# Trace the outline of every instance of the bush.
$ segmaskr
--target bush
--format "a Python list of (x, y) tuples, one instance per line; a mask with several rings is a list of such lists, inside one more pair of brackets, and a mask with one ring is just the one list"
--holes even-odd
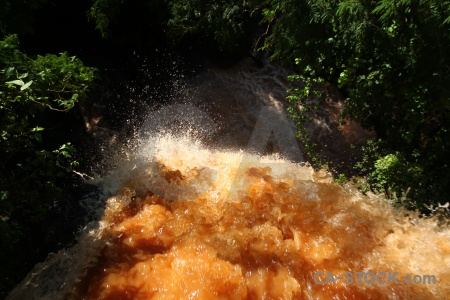
[(84, 98), (94, 78), (94, 69), (85, 67), (80, 60), (67, 54), (39, 56), (33, 59), (18, 50), (18, 36), (12, 35), (0, 41), (0, 126), (0, 237), (2, 246), (0, 252), (2, 268), (0, 272), (2, 280), (0, 290), (5, 290), (22, 277), (41, 255), (46, 254), (43, 250), (51, 237), (42, 235), (41, 225), (51, 209), (61, 201), (63, 189), (72, 168), (76, 167), (78, 163), (74, 157), (75, 151), (65, 132), (58, 132), (56, 129), (72, 110), (76, 103)]
[[(272, 22), (272, 30), (265, 42), (265, 48), (273, 50), (274, 57), (288, 63), (295, 62), (298, 74), (291, 79), (303, 81), (304, 87), (293, 90), (290, 100), (309, 110), (316, 109), (308, 106), (309, 98), (327, 90), (318, 86), (321, 82), (338, 87), (345, 100), (344, 116), (357, 121), (366, 128), (374, 130), (377, 135), (377, 157), (370, 166), (366, 163), (364, 169), (374, 190), (401, 195), (408, 191), (405, 205), (410, 208), (419, 208), (424, 212), (426, 206), (448, 201), (450, 189), (448, 170), (450, 163), (450, 68), (450, 1), (417, 1), (413, 0), (395, 1), (356, 1), (352, 0), (334, 1), (311, 0), (307, 1), (266, 1), (265, 22)], [(292, 111), (293, 115), (300, 121), (307, 111)]]

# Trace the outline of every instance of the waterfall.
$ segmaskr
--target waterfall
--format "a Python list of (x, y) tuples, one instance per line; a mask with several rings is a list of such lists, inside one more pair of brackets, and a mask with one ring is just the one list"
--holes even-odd
[[(211, 70), (197, 80), (196, 87), (178, 96), (170, 105), (151, 111), (116, 163), (117, 167), (104, 177), (96, 180), (103, 189), (103, 197), (85, 199), (99, 214), (99, 220), (88, 225), (80, 234), (77, 244), (52, 255), (34, 268), (18, 287), (11, 292), (7, 299), (363, 299), (445, 299), (450, 293), (450, 230), (438, 226), (436, 220), (419, 218), (416, 213), (394, 209), (379, 196), (361, 194), (355, 187), (336, 185), (328, 174), (315, 171), (302, 160), (302, 146), (292, 142), (295, 126), (287, 118), (284, 92), (288, 85), (285, 70), (268, 64), (261, 69), (244, 64), (228, 71)], [(316, 120), (314, 130), (333, 135), (334, 121)], [(355, 135), (355, 131), (341, 134), (344, 143), (349, 136)]]

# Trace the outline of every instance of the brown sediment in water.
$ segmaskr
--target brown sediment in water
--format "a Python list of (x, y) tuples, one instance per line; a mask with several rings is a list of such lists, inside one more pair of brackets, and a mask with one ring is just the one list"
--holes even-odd
[[(162, 188), (182, 189), (186, 185), (199, 187), (203, 181), (211, 186), (196, 194), (186, 188), (185, 200), (165, 199), (163, 194), (148, 191), (147, 178), (156, 177), (155, 171), (145, 171), (129, 180), (118, 195), (109, 199), (103, 219), (102, 238), (107, 240), (98, 263), (84, 280), (84, 299), (445, 299), (450, 291), (450, 231), (437, 228), (433, 222), (396, 212), (376, 199), (356, 195), (335, 184), (314, 181), (313, 176), (306, 181), (300, 174), (307, 169), (284, 161), (281, 165), (287, 168), (283, 177), (274, 164), (270, 166), (252, 162), (240, 164), (236, 154), (195, 150), (197, 158), (189, 157), (190, 150), (172, 149), (171, 153), (157, 159), (156, 168), (158, 180), (165, 181), (171, 185), (150, 181)], [(398, 272), (397, 279), (399, 283), (374, 284), (358, 283), (356, 272)], [(437, 280), (436, 284), (405, 285), (401, 279), (407, 275), (435, 275)], [(325, 275), (316, 278), (323, 282), (328, 273), (345, 278), (346, 272), (352, 272), (353, 284), (349, 284), (343, 279), (323, 284), (314, 281), (314, 276), (318, 271)], [(216, 178), (207, 180), (201, 166), (206, 164), (220, 168)], [(238, 182), (234, 192), (227, 197), (224, 191), (230, 182)]]

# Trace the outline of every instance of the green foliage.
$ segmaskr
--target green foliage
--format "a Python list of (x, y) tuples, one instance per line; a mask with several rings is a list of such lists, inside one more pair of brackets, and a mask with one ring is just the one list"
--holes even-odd
[(367, 181), (374, 192), (383, 193), (396, 205), (401, 206), (411, 209), (420, 209), (424, 212), (430, 204), (437, 204), (430, 201), (427, 196), (433, 189), (437, 189), (435, 179), (424, 172), (424, 164), (417, 161), (416, 162), (408, 161), (403, 154), (399, 152), (393, 153), (388, 153), (387, 147), (380, 140), (376, 141), (370, 140), (365, 147), (363, 160), (356, 165), (357, 168), (367, 174)]
[(344, 116), (357, 121), (366, 128), (375, 130), (379, 139), (377, 157), (371, 161), (371, 165), (365, 164), (364, 171), (369, 174), (368, 181), (376, 191), (384, 192), (390, 196), (395, 193), (398, 199), (407, 192), (405, 205), (422, 209), (428, 204), (447, 201), (450, 190), (448, 171), (450, 164), (450, 85), (450, 55), (450, 1), (437, 1), (411, 0), (393, 1), (389, 0), (377, 1), (347, 0), (335, 1), (305, 0), (301, 1), (263, 1), (265, 21), (271, 28), (262, 48), (272, 50), (274, 58), (290, 64), (295, 60), (299, 75), (290, 79), (303, 82), (304, 86), (293, 90), (289, 100), (303, 108), (292, 112), (297, 121), (315, 109), (306, 105), (313, 99), (326, 94), (326, 88), (317, 88), (323, 82), (339, 87), (341, 94), (346, 95)]
[[(154, 32), (162, 28), (172, 40), (187, 36), (198, 37), (201, 42), (208, 45), (214, 45), (222, 51), (232, 53), (240, 50), (252, 40), (248, 38), (249, 31), (247, 27), (252, 23), (252, 13), (254, 8), (248, 2), (235, 0), (230, 1), (220, 0), (183, 0), (179, 1), (167, 0), (162, 1), (148, 0), (139, 0), (131, 3), (115, 0), (92, 0), (92, 5), (88, 13), (90, 19), (96, 23), (96, 28), (106, 37), (111, 37), (113, 31), (120, 31), (114, 25), (121, 24), (130, 28), (128, 24), (121, 23), (126, 16), (122, 13), (126, 9), (137, 8), (149, 16), (154, 15), (158, 19), (158, 23), (143, 24), (143, 26), (151, 25), (145, 31)], [(135, 32), (128, 32), (128, 34), (135, 34)]]
[(67, 171), (76, 166), (75, 149), (63, 134), (54, 133), (61, 119), (60, 114), (67, 114), (85, 95), (94, 78), (94, 69), (85, 67), (80, 60), (67, 54), (39, 56), (33, 59), (18, 50), (18, 37), (12, 34), (0, 42), (0, 125), (0, 237), (2, 246), (0, 253), (2, 260), (1, 290), (22, 276), (27, 271), (28, 263), (33, 262), (34, 256), (29, 253), (38, 253), (42, 243), (42, 238), (36, 246), (33, 237), (51, 208), (58, 204), (61, 199), (65, 178), (69, 175)]
[(113, 0), (93, 0), (92, 5), (88, 12), (89, 18), (95, 21), (96, 25), (96, 29), (100, 31), (103, 37), (107, 37), (110, 36), (110, 24), (116, 21), (119, 15), (120, 10), (120, 6), (123, 1)]
[(180, 1), (167, 1), (171, 17), (168, 23), (171, 34), (177, 36), (189, 34), (196, 34), (202, 36), (202, 39), (214, 41), (221, 49), (228, 52), (232, 52), (239, 48), (244, 41), (248, 40), (246, 27), (251, 18), (252, 8), (246, 1), (204, 0), (184, 0)]
[[(311, 139), (311, 134), (305, 126), (308, 122), (312, 122), (312, 116), (321, 109), (323, 97), (325, 90), (324, 85), (325, 79), (319, 76), (315, 76), (316, 71), (308, 65), (303, 70), (302, 74), (294, 74), (287, 77), (292, 82), (301, 83), (296, 86), (288, 90), (288, 94), (287, 98), (289, 102), (295, 105), (294, 107), (289, 107), (288, 111), (292, 119), (297, 126), (297, 130), (296, 137), (302, 142), (306, 156), (311, 161), (314, 166), (318, 168), (327, 163), (319, 158), (317, 146)], [(299, 66), (300, 60), (295, 58), (295, 64)]]
[(285, 1), (271, 0), (261, 2), (260, 7), (265, 17), (261, 21), (267, 25), (267, 36), (264, 40), (262, 49), (267, 49), (273, 52), (272, 58), (284, 62), (293, 63), (294, 59), (298, 59), (300, 63), (300, 67), (304, 68), (309, 65), (313, 66), (313, 61), (326, 59), (331, 60), (333, 58), (327, 55), (332, 53), (316, 53), (315, 49), (328, 42), (326, 38), (328, 34), (328, 28), (321, 26), (330, 18), (331, 2), (324, 0), (308, 1), (302, 0), (298, 1), (292, 0)]
[(345, 184), (349, 181), (345, 174), (339, 174), (339, 175), (335, 180), (335, 182), (339, 184), (339, 185), (343, 185)]

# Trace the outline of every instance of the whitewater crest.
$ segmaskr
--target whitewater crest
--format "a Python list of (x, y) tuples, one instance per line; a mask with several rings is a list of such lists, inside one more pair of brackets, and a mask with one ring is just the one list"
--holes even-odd
[[(103, 216), (98, 226), (84, 234), (73, 248), (59, 253), (35, 268), (19, 287), (10, 294), (9, 299), (303, 299), (444, 299), (450, 292), (450, 230), (438, 228), (435, 222), (393, 210), (379, 198), (362, 195), (350, 187), (344, 188), (321, 176), (304, 164), (291, 162), (278, 155), (261, 156), (240, 151), (211, 150), (189, 135), (159, 134), (148, 138), (146, 143), (140, 142), (136, 154), (111, 175), (121, 186), (117, 194), (107, 200)], [(330, 271), (336, 277), (344, 278), (348, 272), (397, 273), (395, 282), (377, 283), (357, 282), (356, 274), (352, 285), (342, 280), (325, 282)], [(407, 285), (402, 279), (408, 275), (434, 275), (436, 283)]]
[[(114, 171), (92, 182), (101, 186), (102, 196), (84, 198), (83, 205), (99, 216), (99, 220), (90, 224), (83, 230), (74, 246), (51, 255), (46, 261), (35, 266), (22, 283), (11, 292), (7, 299), (323, 299), (447, 299), (450, 292), (450, 229), (438, 226), (435, 219), (422, 219), (413, 213), (393, 209), (382, 199), (373, 195), (363, 195), (350, 185), (343, 187), (336, 184), (326, 172), (314, 172), (303, 160), (301, 149), (295, 139), (295, 125), (287, 119), (285, 92), (289, 85), (286, 71), (268, 63), (261, 69), (244, 64), (233, 69), (208, 71), (192, 91), (180, 93), (182, 98), (149, 114), (142, 126), (138, 137), (129, 141), (120, 151), (111, 146)], [(329, 101), (322, 115), (314, 116), (312, 124), (305, 124), (323, 147), (326, 156), (339, 161), (347, 160), (352, 145), (370, 135), (357, 126), (338, 127), (339, 103)]]

